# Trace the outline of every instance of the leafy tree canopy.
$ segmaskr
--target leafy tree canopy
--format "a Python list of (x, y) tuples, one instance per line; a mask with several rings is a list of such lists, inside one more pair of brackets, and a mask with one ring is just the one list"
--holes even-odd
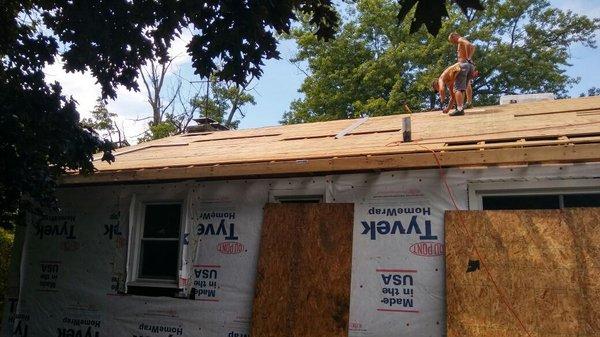
[(199, 112), (200, 116), (210, 118), (232, 129), (237, 129), (240, 123), (240, 119), (234, 119), (237, 111), (243, 119), (245, 115), (242, 107), (249, 104), (256, 105), (253, 95), (246, 91), (244, 87), (233, 85), (228, 85), (222, 82), (213, 82), (210, 89), (212, 95), (197, 97), (191, 102), (193, 106), (197, 107)]
[(471, 12), (466, 17), (456, 7), (449, 10), (450, 19), (441, 24), (438, 37), (429, 35), (422, 29), (410, 35), (411, 23), (407, 22), (399, 25), (394, 13), (398, 12), (399, 5), (393, 0), (359, 0), (334, 40), (328, 42), (316, 40), (305, 25), (290, 34), (298, 42), (299, 50), (293, 61), (308, 65), (308, 74), (300, 89), (304, 97), (291, 103), (290, 110), (283, 117), (282, 123), (293, 123), (403, 113), (405, 103), (413, 110), (432, 109), (436, 101), (430, 85), (446, 67), (456, 62), (456, 47), (447, 41), (450, 32), (457, 31), (478, 46), (473, 59), (481, 75), (473, 81), (474, 103), (480, 105), (497, 104), (500, 94), (552, 92), (564, 97), (570, 85), (579, 81), (567, 75), (565, 69), (569, 66), (570, 48), (574, 43), (596, 48), (596, 34), (600, 26), (600, 21), (551, 7), (547, 0), (488, 0), (484, 12)]
[(600, 96), (600, 87), (591, 87), (585, 92), (580, 94), (579, 97), (587, 97), (596, 96)]
[(95, 107), (91, 112), (92, 118), (82, 119), (81, 124), (85, 127), (91, 129), (98, 133), (103, 137), (109, 140), (114, 148), (118, 148), (130, 145), (127, 140), (125, 135), (124, 128), (119, 126), (117, 120), (116, 121), (117, 114), (109, 111), (105, 102), (100, 98), (98, 98)]

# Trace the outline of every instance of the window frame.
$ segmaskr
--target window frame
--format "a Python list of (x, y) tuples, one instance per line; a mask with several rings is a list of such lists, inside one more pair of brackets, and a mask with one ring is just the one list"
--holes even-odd
[(328, 201), (325, 186), (319, 185), (315, 186), (283, 189), (270, 189), (268, 192), (268, 203), (290, 203), (296, 201), (301, 202), (305, 202), (309, 201), (318, 200), (317, 204), (318, 203), (326, 203), (330, 201)]
[(274, 202), (277, 203), (293, 203), (297, 202), (302, 203), (324, 203), (324, 196), (322, 195), (316, 195), (312, 194), (306, 195), (298, 195), (294, 194), (296, 195), (275, 196), (274, 198)]
[(128, 266), (126, 286), (139, 287), (180, 289), (179, 284), (179, 274), (172, 279), (159, 279), (145, 278), (140, 276), (141, 270), (141, 255), (142, 241), (144, 233), (146, 209), (146, 205), (166, 205), (179, 204), (181, 207), (180, 221), (179, 225), (177, 269), (178, 273), (181, 268), (183, 249), (183, 233), (186, 220), (187, 208), (186, 198), (182, 197), (178, 197), (159, 199), (134, 197), (130, 211), (131, 217), (130, 232), (130, 246), (128, 250), (127, 262)]
[(564, 208), (563, 196), (570, 194), (589, 194), (600, 193), (600, 179), (592, 178), (575, 178), (571, 179), (526, 181), (520, 180), (512, 180), (489, 182), (472, 182), (468, 183), (468, 204), (470, 210), (483, 210), (483, 196), (507, 196), (530, 195), (556, 195), (559, 199), (559, 205), (560, 209)]

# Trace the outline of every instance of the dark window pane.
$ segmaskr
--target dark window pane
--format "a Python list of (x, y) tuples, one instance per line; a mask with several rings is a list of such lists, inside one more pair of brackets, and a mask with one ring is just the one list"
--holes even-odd
[(137, 286), (133, 286), (129, 285), (127, 290), (128, 294), (135, 295), (145, 296), (160, 297), (174, 297), (179, 291), (178, 289), (168, 288), (157, 287)]
[(181, 211), (181, 204), (165, 204), (163, 205), (146, 205), (144, 223), (144, 238), (179, 238), (179, 234)]
[(177, 279), (178, 255), (179, 241), (159, 241), (143, 240), (141, 244), (141, 250), (140, 277), (144, 278), (159, 279)]
[(302, 199), (296, 200), (286, 199), (284, 200), (280, 200), (280, 203), (303, 203), (301, 204), (308, 203), (320, 203), (321, 201), (317, 199)]
[(277, 197), (277, 201), (281, 203), (321, 203), (323, 198), (319, 195), (307, 195), (303, 196), (302, 195), (298, 196), (281, 196)]
[(482, 198), (484, 210), (515, 210), (538, 209), (560, 209), (559, 198), (557, 195), (518, 195), (516, 196), (485, 196)]
[(600, 207), (600, 194), (596, 193), (592, 194), (570, 194), (564, 195), (564, 207)]

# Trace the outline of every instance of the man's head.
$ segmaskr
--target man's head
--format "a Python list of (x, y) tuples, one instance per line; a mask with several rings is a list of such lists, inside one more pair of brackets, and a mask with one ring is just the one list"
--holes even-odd
[(431, 86), (434, 92), (438, 92), (439, 90), (439, 83), (438, 79), (436, 79), (432, 81)]
[(458, 44), (458, 40), (459, 40), (461, 36), (457, 33), (455, 32), (451, 32), (453, 33), (450, 33), (448, 38), (449, 42), (453, 43), (454, 44)]

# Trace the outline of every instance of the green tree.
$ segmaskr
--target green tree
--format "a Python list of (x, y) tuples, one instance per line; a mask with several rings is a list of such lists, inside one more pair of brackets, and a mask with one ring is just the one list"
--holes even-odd
[(237, 129), (241, 120), (235, 117), (238, 116), (241, 118), (245, 117), (245, 113), (243, 107), (249, 104), (254, 105), (256, 104), (253, 96), (247, 90), (246, 85), (229, 84), (217, 81), (211, 81), (210, 86), (210, 94), (197, 97), (190, 103), (197, 108), (200, 116), (208, 117), (232, 129)]
[(10, 265), (11, 258), (11, 254), (14, 238), (14, 234), (11, 230), (7, 230), (3, 228), (0, 228), (0, 317), (2, 317), (2, 311), (4, 307), (3, 301), (7, 288), (7, 278)]
[(151, 122), (148, 124), (148, 128), (140, 138), (138, 138), (138, 142), (144, 142), (172, 136), (180, 133), (177, 127), (176, 121), (174, 121), (172, 115), (167, 114), (165, 120), (158, 123)]
[(307, 27), (296, 29), (291, 36), (298, 42), (299, 50), (293, 61), (308, 65), (308, 74), (300, 89), (305, 97), (292, 102), (289, 110), (283, 117), (282, 123), (291, 123), (403, 113), (405, 103), (414, 110), (433, 109), (437, 104), (430, 84), (448, 66), (456, 62), (456, 47), (448, 42), (447, 37), (452, 30), (459, 32), (477, 45), (474, 60), (481, 75), (473, 81), (476, 105), (497, 104), (500, 94), (551, 92), (564, 96), (570, 86), (579, 80), (566, 75), (570, 55), (569, 47), (576, 42), (595, 49), (597, 31), (600, 27), (600, 21), (551, 7), (547, 0), (488, 0), (484, 11), (463, 15), (456, 9), (449, 9), (450, 19), (444, 22), (437, 37), (429, 35), (422, 29), (410, 35), (409, 22), (398, 25), (395, 15), (399, 5), (393, 0), (360, 0), (334, 40), (320, 41), (311, 36)]
[(98, 98), (95, 107), (91, 112), (92, 118), (83, 119), (81, 122), (84, 127), (91, 129), (102, 137), (104, 138), (108, 138), (115, 148), (121, 148), (119, 147), (130, 146), (126, 138), (123, 128), (119, 126), (116, 119), (117, 114), (109, 111), (106, 104), (102, 98)]
[(596, 96), (600, 96), (600, 87), (591, 87), (585, 92), (580, 94), (579, 97), (587, 97)]

